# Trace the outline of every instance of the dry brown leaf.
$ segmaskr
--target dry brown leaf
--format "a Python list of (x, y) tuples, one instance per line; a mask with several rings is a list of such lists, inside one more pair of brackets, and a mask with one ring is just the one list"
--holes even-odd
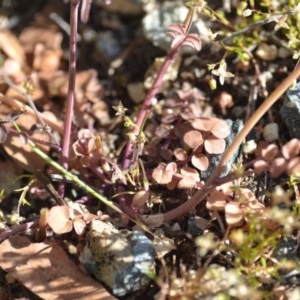
[(48, 27), (49, 28), (43, 28), (35, 26), (33, 27), (26, 27), (21, 33), (19, 38), (24, 47), (26, 52), (33, 52), (36, 45), (39, 44), (43, 44), (46, 48), (53, 49), (61, 49), (61, 45), (63, 37), (63, 34), (56, 29)]
[(25, 65), (25, 61), (26, 61), (25, 57), (25, 53), (23, 48), (16, 36), (11, 32), (8, 30), (1, 29), (3, 30), (0, 30), (0, 48), (8, 57), (20, 62)]
[[(9, 134), (6, 139), (2, 145), (7, 153), (17, 164), (19, 166), (23, 169), (31, 173), (36, 174), (36, 172), (43, 169), (45, 165), (45, 161), (35, 154), (32, 149), (27, 143), (25, 146), (24, 142), (20, 136), (13, 136)], [(29, 130), (33, 125), (37, 123), (36, 117), (34, 115), (24, 114), (19, 117), (19, 118), (16, 122), (20, 127)], [(35, 133), (31, 136), (39, 140), (42, 140), (46, 142), (50, 139), (48, 136), (42, 133)], [(38, 146), (43, 152), (47, 153), (49, 149), (49, 146), (43, 145)]]
[(84, 272), (70, 259), (62, 248), (53, 241), (45, 243), (31, 243), (27, 237), (16, 236), (4, 241), (0, 246), (0, 264), (1, 268), (8, 272), (32, 292), (41, 298), (51, 300), (57, 299), (61, 300), (68, 299), (95, 300), (103, 299), (104, 300), (112, 300), (116, 298), (109, 294), (100, 283), (96, 282)]
[(51, 49), (47, 48), (42, 44), (38, 44), (35, 46), (34, 53), (33, 68), (38, 71), (44, 73), (43, 79), (49, 78), (53, 77), (54, 72), (58, 70), (60, 66), (60, 63), (62, 55), (63, 54), (61, 49)]

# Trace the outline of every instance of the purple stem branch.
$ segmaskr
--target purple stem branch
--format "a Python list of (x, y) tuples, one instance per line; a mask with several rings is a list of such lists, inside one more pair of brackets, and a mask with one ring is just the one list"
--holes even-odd
[[(152, 101), (158, 92), (161, 85), (164, 77), (168, 69), (172, 63), (176, 54), (180, 48), (184, 41), (180, 42), (182, 43), (178, 43), (176, 47), (171, 48), (166, 58), (153, 83), (151, 88), (148, 93), (144, 101), (141, 109), (138, 115), (136, 122), (136, 126), (133, 128), (132, 133), (137, 136), (147, 114), (151, 105)], [(122, 166), (124, 170), (128, 169), (132, 160), (132, 156), (134, 148), (134, 143), (128, 142), (125, 149)], [(186, 30), (187, 35), (191, 26), (194, 13), (194, 9), (190, 8), (188, 13), (184, 22), (184, 27)]]
[[(161, 68), (155, 80), (144, 101), (141, 109), (138, 115), (136, 122), (137, 127), (134, 127), (132, 133), (137, 136), (144, 119), (145, 118), (150, 107), (152, 101), (158, 92), (161, 85), (161, 83), (166, 72), (172, 63), (174, 59), (174, 55), (175, 55), (178, 49), (177, 47), (176, 49), (172, 49), (168, 55)], [(130, 165), (132, 158), (132, 156), (134, 145), (132, 142), (128, 142), (126, 146), (124, 156), (123, 163), (122, 165), (123, 169), (128, 169)]]
[(39, 222), (39, 219), (38, 219), (31, 221), (24, 224), (19, 225), (13, 228), (5, 231), (0, 234), (0, 242), (4, 241), (6, 239), (11, 236), (15, 235), (21, 232), (23, 232), (30, 228), (38, 226)]
[(74, 100), (75, 96), (76, 62), (77, 40), (78, 16), (78, 11), (80, 0), (72, 0), (71, 3), (70, 29), (70, 48), (69, 71), (69, 79), (68, 90), (66, 111), (64, 123), (64, 128), (62, 150), (60, 160), (62, 166), (66, 169), (68, 169), (68, 165), (69, 151), (71, 130), (73, 115)]

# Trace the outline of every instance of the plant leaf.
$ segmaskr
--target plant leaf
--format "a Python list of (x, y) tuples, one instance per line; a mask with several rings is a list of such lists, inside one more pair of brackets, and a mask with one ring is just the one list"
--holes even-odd
[(163, 163), (161, 163), (154, 169), (152, 173), (152, 177), (157, 183), (162, 184), (166, 184), (171, 182), (172, 180), (173, 175), (175, 174), (177, 170), (177, 164), (172, 162), (167, 165)]
[(73, 226), (71, 221), (70, 218), (70, 208), (66, 206), (55, 206), (50, 209), (48, 219), (48, 224), (51, 228), (56, 234), (61, 234), (66, 233), (71, 231)]
[(194, 149), (203, 144), (203, 138), (201, 132), (200, 132), (197, 130), (191, 130), (187, 132), (186, 132), (183, 137), (183, 140), (186, 145), (191, 148)]
[(240, 207), (239, 203), (237, 203), (233, 202), (235, 203), (230, 203), (226, 204), (225, 209), (225, 218), (228, 225), (237, 225), (242, 221), (244, 217), (244, 213), (242, 209)]
[(215, 190), (209, 195), (208, 200), (206, 204), (207, 209), (211, 210), (215, 210), (218, 211), (223, 210), (226, 204), (226, 196), (223, 192)]
[(204, 147), (206, 151), (210, 154), (220, 154), (224, 152), (226, 147), (226, 143), (224, 139), (222, 139), (216, 138), (212, 136), (208, 138), (204, 141)]
[(199, 153), (192, 155), (191, 161), (192, 165), (198, 169), (198, 170), (203, 171), (207, 170), (207, 169), (209, 165), (209, 161), (206, 155)]

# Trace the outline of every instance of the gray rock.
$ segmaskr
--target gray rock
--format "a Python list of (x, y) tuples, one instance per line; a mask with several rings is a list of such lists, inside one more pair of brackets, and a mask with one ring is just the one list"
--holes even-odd
[(298, 82), (295, 86), (291, 88), (287, 91), (285, 99), (283, 105), (280, 110), (280, 114), (284, 122), (288, 129), (291, 138), (300, 138), (300, 82)]
[(141, 289), (146, 286), (150, 281), (149, 274), (154, 273), (155, 263), (155, 251), (152, 243), (143, 233), (138, 231), (120, 230), (116, 229), (112, 224), (103, 222), (99, 220), (93, 220), (90, 229), (87, 235), (87, 242), (83, 252), (81, 255), (80, 260), (85, 266), (88, 272), (94, 275), (96, 279), (107, 285), (112, 291), (114, 295), (121, 297)]

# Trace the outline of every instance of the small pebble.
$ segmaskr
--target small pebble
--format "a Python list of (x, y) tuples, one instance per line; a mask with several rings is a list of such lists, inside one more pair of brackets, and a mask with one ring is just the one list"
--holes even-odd
[(255, 151), (257, 147), (257, 143), (253, 140), (248, 140), (250, 141), (246, 141), (243, 145), (243, 153), (246, 154), (253, 154)]
[(275, 45), (271, 45), (264, 43), (263, 43), (259, 45), (255, 53), (256, 53), (257, 56), (263, 60), (267, 61), (271, 61), (277, 58), (278, 54), (278, 50), (276, 46)]
[(275, 141), (279, 139), (279, 128), (277, 124), (278, 123), (270, 123), (266, 125), (263, 130), (263, 136), (266, 141), (271, 142)]
[(283, 104), (280, 110), (280, 113), (281, 117), (286, 125), (287, 128), (291, 137), (294, 138), (300, 138), (300, 96), (299, 98), (300, 92), (300, 82), (297, 83), (297, 84), (292, 87), (287, 91), (285, 99)]

